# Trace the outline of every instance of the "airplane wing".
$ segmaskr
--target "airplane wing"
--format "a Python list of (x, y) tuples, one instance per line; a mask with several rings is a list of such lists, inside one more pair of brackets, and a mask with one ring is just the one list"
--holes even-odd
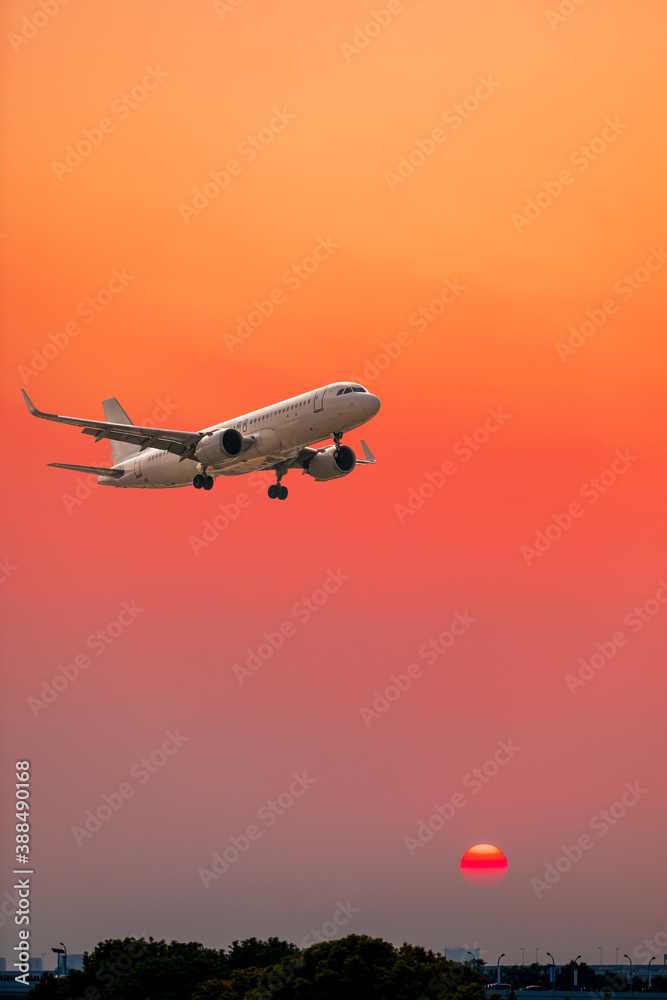
[(36, 408), (23, 388), (22, 393), (31, 414), (40, 418), (81, 427), (82, 433), (94, 436), (96, 442), (106, 438), (136, 444), (141, 452), (149, 447), (167, 451), (186, 457), (194, 455), (194, 449), (202, 436), (202, 432), (191, 432), (148, 427), (140, 427), (136, 425), (84, 419), (45, 413)]

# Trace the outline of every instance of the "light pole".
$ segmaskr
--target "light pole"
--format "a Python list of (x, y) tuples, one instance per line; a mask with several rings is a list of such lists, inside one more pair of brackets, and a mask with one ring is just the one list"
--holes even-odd
[(525, 949), (526, 948), (522, 947), (520, 949), (522, 953), (522, 968), (525, 964), (525, 954), (524, 956)]
[(573, 980), (573, 984), (576, 988), (578, 984), (578, 968), (577, 963), (581, 956), (582, 955), (578, 955), (574, 961)]
[(651, 963), (655, 960), (655, 956), (653, 956), (650, 960), (648, 964), (648, 988), (650, 991), (651, 985)]
[(630, 976), (629, 981), (630, 989), (630, 993), (632, 993), (633, 983), (633, 966), (632, 961), (628, 955), (624, 953), (624, 957), (627, 958), (630, 965)]
[(476, 963), (477, 959), (475, 955), (470, 951), (468, 949), (467, 953), (472, 957), (472, 964), (475, 969), (476, 967)]
[(500, 977), (499, 973), (500, 967), (500, 961), (504, 956), (505, 958), (505, 953), (502, 953), (499, 957), (497, 961), (497, 973), (496, 984), (500, 984)]
[(57, 966), (56, 973), (59, 978), (60, 975), (60, 955), (63, 954), (63, 949), (59, 948), (52, 948), (52, 951), (57, 954)]
[(552, 990), (555, 990), (555, 961), (551, 953), (547, 952), (548, 957), (550, 957), (552, 964), (550, 972), (550, 976), (552, 983)]

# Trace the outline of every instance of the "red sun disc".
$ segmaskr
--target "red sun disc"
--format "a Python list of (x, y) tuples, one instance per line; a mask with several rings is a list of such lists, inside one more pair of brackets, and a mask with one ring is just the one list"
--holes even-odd
[(507, 858), (501, 850), (493, 845), (485, 844), (478, 844), (467, 850), (461, 860), (461, 873), (466, 880), (477, 885), (492, 885), (501, 881), (507, 873), (508, 867)]

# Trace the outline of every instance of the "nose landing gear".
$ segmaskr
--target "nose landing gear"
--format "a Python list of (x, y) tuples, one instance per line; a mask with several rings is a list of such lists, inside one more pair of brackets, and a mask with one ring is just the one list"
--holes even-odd
[(335, 447), (334, 456), (335, 459), (338, 459), (340, 454), (340, 442), (342, 438), (343, 434), (342, 432), (334, 432), (332, 435), (334, 442)]

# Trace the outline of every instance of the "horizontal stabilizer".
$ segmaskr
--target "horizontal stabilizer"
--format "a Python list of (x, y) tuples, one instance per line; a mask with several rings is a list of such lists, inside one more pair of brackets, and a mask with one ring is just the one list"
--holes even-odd
[(56, 463), (48, 463), (50, 467), (65, 469), (101, 476), (108, 476), (114, 478), (119, 478), (124, 475), (124, 471), (120, 469), (111, 469), (100, 467), (93, 467), (70, 464)]

